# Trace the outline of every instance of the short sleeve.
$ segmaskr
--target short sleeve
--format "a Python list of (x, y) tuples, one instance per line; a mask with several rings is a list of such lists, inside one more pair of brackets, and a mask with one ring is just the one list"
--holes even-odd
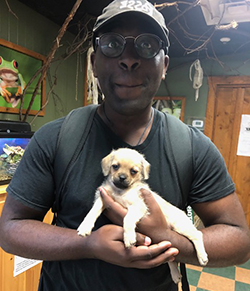
[(222, 156), (216, 146), (212, 143), (210, 139), (197, 129), (191, 127), (192, 144), (193, 154), (193, 180), (190, 193), (189, 201), (190, 205), (197, 203), (211, 201), (219, 199), (224, 197), (234, 192), (235, 190), (235, 186), (228, 172), (226, 165)]
[(25, 151), (20, 163), (7, 189), (7, 193), (27, 206), (39, 210), (49, 210), (53, 204), (54, 198), (54, 190), (53, 165), (56, 148), (57, 139), (60, 128), (61, 127), (62, 118), (45, 125), (34, 134)]

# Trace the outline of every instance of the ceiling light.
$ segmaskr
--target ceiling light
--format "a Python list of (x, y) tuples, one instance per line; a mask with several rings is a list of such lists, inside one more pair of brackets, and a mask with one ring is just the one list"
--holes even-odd
[(224, 44), (226, 44), (231, 41), (231, 38), (227, 37), (224, 37), (220, 38), (220, 41)]

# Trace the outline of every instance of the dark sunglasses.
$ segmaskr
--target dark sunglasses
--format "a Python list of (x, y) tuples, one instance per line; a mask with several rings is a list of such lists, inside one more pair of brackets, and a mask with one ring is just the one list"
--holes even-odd
[(112, 58), (119, 57), (123, 52), (128, 39), (134, 39), (134, 46), (136, 51), (140, 57), (147, 59), (153, 58), (158, 54), (161, 49), (166, 49), (165, 43), (157, 36), (153, 34), (142, 34), (136, 37), (129, 36), (125, 37), (119, 34), (115, 33), (106, 33), (97, 38), (96, 36), (95, 43), (95, 49), (98, 45), (100, 48), (102, 53), (106, 56)]

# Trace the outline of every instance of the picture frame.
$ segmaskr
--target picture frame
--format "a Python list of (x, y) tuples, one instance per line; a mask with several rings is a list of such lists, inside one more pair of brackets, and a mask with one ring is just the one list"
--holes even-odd
[[(3, 39), (0, 39), (0, 75), (1, 79), (0, 86), (0, 112), (19, 114), (20, 108), (22, 106), (22, 114), (26, 114), (27, 110), (29, 107), (32, 96), (41, 73), (38, 74), (27, 88), (23, 100), (22, 99), (22, 93), (25, 87), (33, 77), (38, 70), (41, 69), (45, 62), (45, 57), (38, 53), (32, 51)], [(45, 112), (45, 80), (43, 80), (33, 102), (28, 114), (33, 115), (44, 116)], [(14, 75), (11, 71), (14, 67), (16, 70)], [(15, 82), (10, 78), (16, 78)], [(9, 75), (5, 74), (7, 71)], [(17, 63), (13, 63), (14, 60)], [(5, 70), (10, 68), (11, 70)]]
[(169, 113), (170, 114), (175, 116), (181, 120), (182, 121), (184, 121), (185, 105), (185, 97), (170, 97), (166, 96), (162, 97), (156, 96), (153, 100), (153, 104), (152, 106), (160, 111)]

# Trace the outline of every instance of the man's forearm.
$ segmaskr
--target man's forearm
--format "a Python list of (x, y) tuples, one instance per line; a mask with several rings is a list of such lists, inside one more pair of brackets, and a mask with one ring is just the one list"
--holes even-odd
[[(213, 225), (202, 230), (203, 234), (203, 239), (206, 251), (208, 255), (209, 260), (207, 266), (210, 267), (224, 267), (232, 265), (241, 264), (247, 261), (250, 257), (250, 252), (249, 237), (247, 232), (238, 227), (234, 226), (224, 225)], [(181, 235), (177, 234), (172, 231), (168, 238), (174, 248), (175, 247), (180, 251), (177, 257), (176, 256), (176, 261), (197, 265), (199, 265), (196, 252), (194, 246), (191, 241)]]
[(78, 236), (76, 230), (69, 229), (51, 225), (35, 220), (12, 220), (14, 221), (9, 221), (7, 226), (5, 226), (5, 231), (2, 231), (2, 243), (1, 247), (7, 252), (29, 258), (33, 258), (43, 260), (69, 260), (92, 257), (91, 256), (85, 245), (85, 238)]

